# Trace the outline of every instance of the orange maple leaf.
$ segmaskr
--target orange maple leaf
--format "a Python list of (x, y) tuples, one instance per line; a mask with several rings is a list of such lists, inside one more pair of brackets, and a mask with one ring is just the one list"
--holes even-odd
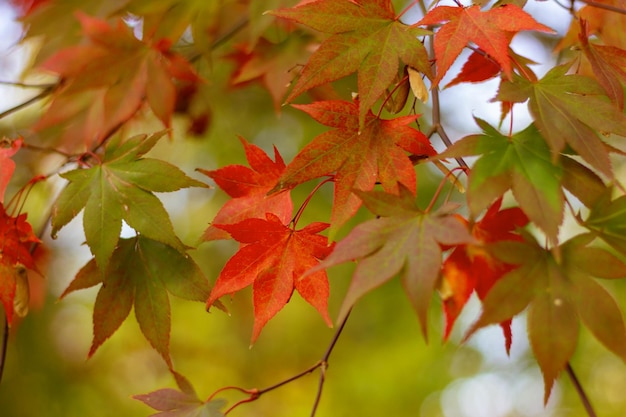
[(498, 63), (508, 78), (512, 76), (512, 66), (509, 54), (509, 45), (514, 35), (519, 31), (532, 30), (554, 33), (552, 29), (539, 23), (530, 15), (517, 6), (508, 4), (485, 11), (481, 10), (479, 6), (462, 7), (440, 6), (433, 9), (414, 26), (432, 25), (443, 22), (447, 22), (435, 34), (434, 46), (438, 69), (436, 77), (432, 84), (437, 85), (441, 80), (449, 68), (469, 42), (474, 42)]
[(120, 18), (114, 26), (102, 20), (77, 12), (76, 16), (89, 43), (70, 47), (59, 51), (42, 64), (42, 68), (58, 74), (62, 81), (61, 87), (54, 92), (52, 104), (35, 126), (35, 130), (53, 128), (61, 123), (69, 124), (62, 135), (62, 144), (70, 143), (81, 140), (90, 146), (97, 143), (117, 127), (132, 118), (145, 101), (165, 126), (169, 127), (176, 100), (176, 91), (173, 79), (195, 82), (201, 80), (190, 64), (181, 56), (169, 50), (171, 43), (167, 38), (151, 42), (136, 39), (131, 29)]

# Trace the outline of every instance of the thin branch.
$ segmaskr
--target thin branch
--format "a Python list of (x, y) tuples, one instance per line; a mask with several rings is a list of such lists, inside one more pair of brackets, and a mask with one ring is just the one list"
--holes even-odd
[(54, 87), (57, 85), (55, 84), (30, 84), (18, 82), (8, 81), (4, 81), (0, 80), (0, 85), (4, 85), (22, 88), (29, 89), (31, 88), (36, 89), (45, 89), (49, 88)]
[(0, 382), (2, 379), (3, 373), (6, 360), (6, 356), (8, 344), (9, 333), (8, 320), (6, 314), (3, 314), (4, 318), (4, 322), (2, 340), (2, 344), (0, 354)]
[(328, 360), (343, 330), (350, 315), (351, 310), (349, 310), (345, 317), (342, 321), (332, 340), (327, 349), (321, 361), (320, 360), (321, 369), (317, 392), (310, 416), (314, 417), (320, 402), (323, 388), (325, 381), (325, 377), (328, 366)]
[(58, 84), (55, 84), (41, 91), (40, 93), (26, 101), (0, 113), (0, 119), (8, 116), (48, 96), (57, 88)]
[(602, 3), (590, 0), (577, 0), (592, 7), (594, 7), (606, 10), (617, 13), (626, 15), (626, 9), (625, 9), (607, 4)]
[[(433, 100), (432, 111), (432, 121), (433, 127), (442, 140), (446, 147), (452, 146), (452, 142), (448, 136), (441, 122), (441, 113), (440, 104), (439, 89), (439, 87), (432, 88), (432, 96)], [(460, 166), (465, 169), (469, 169), (467, 164), (462, 157), (456, 157), (455, 159)], [(434, 48), (434, 44), (431, 40), (430, 45), (431, 53), (434, 58), (435, 55)], [(436, 75), (436, 65), (434, 61), (432, 66), (434, 75)]]
[(233, 404), (224, 414), (226, 415), (240, 405), (257, 400), (261, 395), (279, 388), (313, 372), (319, 368), (321, 369), (320, 380), (318, 384), (318, 388), (310, 417), (314, 417), (318, 407), (321, 398), (322, 390), (325, 380), (325, 375), (328, 364), (328, 360), (345, 326), (350, 314), (350, 311), (346, 316), (342, 321), (339, 327), (336, 331), (323, 356), (318, 362), (306, 369), (286, 379), (268, 387), (261, 389), (254, 389), (248, 390), (235, 387), (226, 387), (218, 390), (209, 396), (209, 400), (213, 398), (217, 393), (228, 389), (235, 389), (250, 395), (248, 397)]
[(578, 394), (589, 417), (598, 417), (591, 403), (589, 398), (585, 392), (576, 375), (569, 361), (566, 367), (567, 373), (571, 380)]

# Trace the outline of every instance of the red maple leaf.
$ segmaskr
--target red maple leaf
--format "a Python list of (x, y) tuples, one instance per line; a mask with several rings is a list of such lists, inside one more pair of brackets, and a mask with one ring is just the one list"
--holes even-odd
[(0, 205), (4, 200), (4, 194), (8, 185), (9, 181), (12, 176), (15, 169), (15, 162), (10, 159), (20, 148), (22, 144), (22, 139), (21, 138), (14, 140), (8, 140), (4, 139), (0, 140)]
[[(284, 191), (268, 195), (267, 194), (276, 184), (285, 169), (285, 164), (278, 150), (274, 147), (274, 156), (275, 162), (270, 159), (262, 149), (240, 138), (245, 151), (250, 168), (240, 165), (231, 165), (212, 171), (200, 169), (197, 170), (210, 177), (233, 199), (226, 202), (215, 217), (212, 223), (220, 225), (234, 224), (249, 218), (264, 218), (266, 213), (274, 213), (284, 224), (290, 220), (293, 207), (289, 191)], [(222, 227), (209, 226), (202, 236), (205, 241), (230, 238), (228, 232)]]
[(226, 264), (220, 274), (206, 304), (208, 308), (219, 298), (227, 294), (232, 294), (248, 286), (253, 284), (253, 299), (255, 319), (252, 338), (252, 343), (256, 340), (265, 324), (288, 302), (295, 288), (304, 299), (317, 309), (329, 326), (332, 324), (327, 311), (329, 288), (326, 272), (322, 270), (302, 277), (305, 272), (315, 266), (331, 252), (334, 246), (328, 244), (327, 238), (318, 234), (328, 227), (328, 223), (313, 223), (300, 230), (295, 230), (284, 225), (280, 218), (268, 212), (265, 219), (247, 219), (234, 225), (215, 225), (231, 234), (234, 239), (243, 244), (239, 250)]
[(446, 86), (446, 88), (465, 82), (479, 82), (487, 80), (494, 77), (499, 74), (502, 69), (500, 65), (482, 51), (478, 50), (473, 52), (470, 56), (459, 74), (450, 82)]
[(483, 12), (479, 6), (462, 7), (442, 6), (436, 7), (414, 26), (425, 25), (431, 25), (447, 21), (435, 34), (434, 46), (438, 69), (434, 84), (438, 84), (452, 64), (469, 42), (473, 42), (493, 58), (502, 68), (505, 74), (510, 78), (512, 74), (512, 66), (509, 54), (509, 45), (513, 36), (519, 31), (534, 30), (553, 33), (552, 29), (539, 23), (530, 15), (517, 6), (510, 4), (506, 4)]
[(34, 234), (31, 226), (26, 220), (26, 213), (13, 217), (7, 214), (5, 210), (4, 205), (0, 202), (0, 299), (4, 307), (7, 322), (11, 325), (14, 311), (14, 305), (18, 276), (21, 273), (20, 268), (36, 269), (34, 261), (31, 252), (31, 245), (40, 241)]
[[(495, 282), (516, 267), (501, 262), (489, 254), (482, 245), (503, 240), (523, 241), (522, 237), (514, 232), (517, 228), (525, 227), (529, 220), (522, 210), (517, 207), (500, 210), (502, 198), (498, 198), (490, 207), (483, 218), (472, 226), (472, 234), (478, 243), (457, 246), (443, 264), (442, 271), (442, 295), (446, 320), (444, 338), (447, 339), (456, 319), (474, 290), (480, 299), (483, 300)], [(508, 320), (501, 323), (505, 338), (506, 349), (508, 353), (512, 342), (510, 326), (512, 320)]]
[(351, 191), (355, 189), (366, 191), (372, 190), (378, 180), (383, 188), (388, 192), (398, 194), (400, 183), (415, 194), (416, 178), (414, 167), (407, 153), (431, 156), (437, 154), (424, 134), (408, 125), (417, 119), (418, 115), (401, 117), (390, 120), (383, 120), (375, 116), (371, 111), (367, 114), (363, 128), (359, 130), (359, 104), (342, 101), (325, 101), (306, 105), (293, 105), (297, 108), (307, 113), (320, 123), (336, 128), (318, 136), (301, 151), (287, 167), (275, 190), (290, 188), (312, 179), (334, 174), (335, 182), (334, 202), (331, 217), (331, 235), (353, 215), (361, 205), (361, 200)]

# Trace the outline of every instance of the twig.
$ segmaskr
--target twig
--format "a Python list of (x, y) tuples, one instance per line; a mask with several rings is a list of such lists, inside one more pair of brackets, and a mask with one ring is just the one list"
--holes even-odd
[(58, 84), (55, 84), (45, 89), (35, 96), (26, 101), (0, 113), (0, 119), (10, 115), (33, 103), (38, 101), (48, 96), (57, 88)]
[(318, 389), (311, 413), (310, 417), (314, 417), (321, 399), (322, 392), (325, 381), (325, 377), (326, 371), (328, 367), (328, 360), (342, 332), (349, 317), (351, 311), (350, 309), (341, 323), (333, 338), (326, 351), (320, 363), (321, 364), (320, 379), (318, 385)]
[(5, 81), (0, 80), (0, 85), (4, 85), (22, 88), (44, 89), (56, 86), (56, 84), (28, 84), (19, 82)]
[(592, 7), (594, 7), (606, 10), (617, 13), (626, 15), (626, 9), (621, 8), (607, 4), (602, 3), (591, 0), (578, 0)]
[[(432, 89), (433, 106), (432, 107), (432, 121), (433, 127), (442, 140), (446, 147), (452, 146), (452, 142), (448, 136), (441, 122), (441, 115), (440, 104), (439, 89), (440, 88), (436, 87)], [(467, 164), (462, 157), (456, 157), (455, 159), (459, 165), (466, 170), (469, 168)], [(434, 50), (434, 44), (431, 40), (430, 46), (431, 52), (433, 56), (435, 55)], [(433, 63), (433, 73), (436, 75), (435, 63)]]
[(585, 392), (576, 375), (569, 361), (566, 367), (567, 373), (571, 380), (578, 394), (589, 417), (598, 417), (591, 403), (589, 398)]
[(0, 354), (0, 381), (2, 380), (7, 350), (9, 334), (8, 321), (6, 314), (4, 314), (4, 322), (2, 340), (2, 344)]
[(328, 360), (345, 326), (351, 312), (348, 312), (335, 333), (322, 358), (312, 366), (286, 379), (268, 387), (261, 389), (253, 389), (249, 390), (236, 387), (225, 387), (218, 390), (211, 395), (207, 401), (211, 400), (217, 393), (229, 389), (235, 389), (250, 395), (248, 397), (235, 403), (227, 410), (223, 413), (226, 415), (237, 407), (242, 404), (251, 402), (257, 400), (261, 395), (279, 388), (300, 378), (311, 373), (319, 368), (321, 369), (320, 378), (315, 399), (311, 413), (311, 417), (314, 417), (321, 399), (322, 390), (325, 380), (325, 376), (328, 365)]

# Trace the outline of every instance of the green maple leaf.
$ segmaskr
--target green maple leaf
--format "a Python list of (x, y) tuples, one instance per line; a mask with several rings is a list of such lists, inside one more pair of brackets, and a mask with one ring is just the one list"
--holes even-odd
[(615, 300), (593, 277), (615, 279), (626, 277), (626, 266), (617, 258), (605, 250), (587, 246), (595, 238), (590, 234), (583, 234), (569, 240), (552, 251), (542, 248), (533, 238), (526, 235), (526, 242), (500, 242), (491, 246), (491, 252), (505, 263), (521, 265), (500, 279), (492, 288), (483, 301), (483, 308), (481, 316), (468, 333), (468, 337), (479, 328), (509, 319), (529, 306), (527, 324), (532, 349), (544, 376), (546, 403), (555, 379), (564, 368), (575, 351), (580, 320), (598, 340), (614, 353), (626, 361), (626, 328), (622, 314)]
[(74, 291), (102, 284), (96, 299), (93, 316), (94, 336), (89, 356), (93, 355), (100, 345), (114, 333), (128, 316), (133, 305), (136, 318), (145, 337), (171, 367), (169, 352), (170, 322), (170, 310), (168, 293), (184, 299), (204, 302), (210, 293), (208, 282), (199, 268), (191, 258), (162, 243), (143, 237), (135, 237), (128, 239), (121, 239), (111, 258), (106, 270), (102, 271), (93, 259), (83, 266), (69, 286), (61, 296), (61, 298)]
[(603, 196), (597, 200), (595, 205), (591, 210), (587, 219), (584, 224), (599, 237), (612, 247), (622, 253), (626, 255), (626, 196), (622, 196), (612, 201), (611, 202), (610, 190), (607, 190)]
[(322, 0), (304, 4), (288, 9), (281, 9), (269, 12), (274, 15), (301, 23), (321, 32), (333, 34), (324, 41), (308, 61), (291, 93), (287, 98), (288, 102), (309, 89), (341, 78), (358, 71), (358, 90), (360, 103), (359, 124), (363, 125), (368, 111), (383, 94), (393, 81), (398, 71), (400, 60), (405, 64), (418, 70), (430, 78), (431, 72), (427, 54), (423, 45), (416, 37), (431, 33), (423, 29), (408, 26), (397, 20), (391, 0), (365, 0), (358, 3), (348, 0)]
[(180, 169), (166, 162), (141, 156), (152, 148), (164, 133), (160, 133), (149, 136), (139, 135), (121, 144), (110, 143), (100, 164), (87, 169), (78, 169), (61, 174), (69, 183), (59, 196), (53, 208), (52, 225), (52, 237), (84, 208), (83, 225), (87, 243), (91, 250), (99, 267), (104, 269), (118, 242), (123, 220), (140, 234), (168, 245), (183, 253), (186, 249), (185, 245), (176, 237), (169, 217), (162, 204), (152, 192), (169, 192), (190, 186), (206, 187), (205, 184), (187, 177)]
[(607, 97), (603, 88), (593, 79), (586, 76), (566, 74), (570, 66), (556, 66), (537, 82), (532, 82), (515, 75), (512, 82), (503, 81), (495, 100), (507, 102), (523, 102), (529, 99), (529, 109), (537, 127), (547, 142), (553, 154), (557, 155), (568, 145), (595, 169), (609, 177), (613, 175), (607, 148), (596, 132), (611, 133), (626, 137), (626, 117)]
[(404, 288), (419, 318), (424, 337), (427, 337), (427, 311), (438, 279), (442, 261), (442, 251), (440, 244), (453, 245), (471, 242), (472, 238), (464, 224), (456, 217), (445, 212), (425, 213), (416, 207), (413, 194), (405, 188), (401, 188), (400, 196), (377, 191), (367, 192), (356, 192), (370, 210), (381, 216), (389, 216), (368, 221), (357, 226), (342, 240), (336, 246), (332, 253), (316, 267), (310, 270), (307, 274), (326, 268), (353, 260), (358, 261), (348, 292), (343, 302), (339, 315), (339, 320), (345, 317), (354, 303), (364, 295), (400, 273)]
[(471, 213), (476, 216), (496, 199), (510, 189), (522, 209), (534, 223), (542, 229), (552, 240), (556, 240), (559, 226), (562, 222), (564, 198), (561, 189), (562, 166), (552, 163), (550, 150), (536, 127), (532, 125), (510, 137), (503, 135), (483, 120), (475, 118), (476, 121), (483, 130), (483, 134), (466, 136), (437, 157), (443, 158), (481, 155), (472, 168), (469, 176), (468, 193), (468, 202)]

